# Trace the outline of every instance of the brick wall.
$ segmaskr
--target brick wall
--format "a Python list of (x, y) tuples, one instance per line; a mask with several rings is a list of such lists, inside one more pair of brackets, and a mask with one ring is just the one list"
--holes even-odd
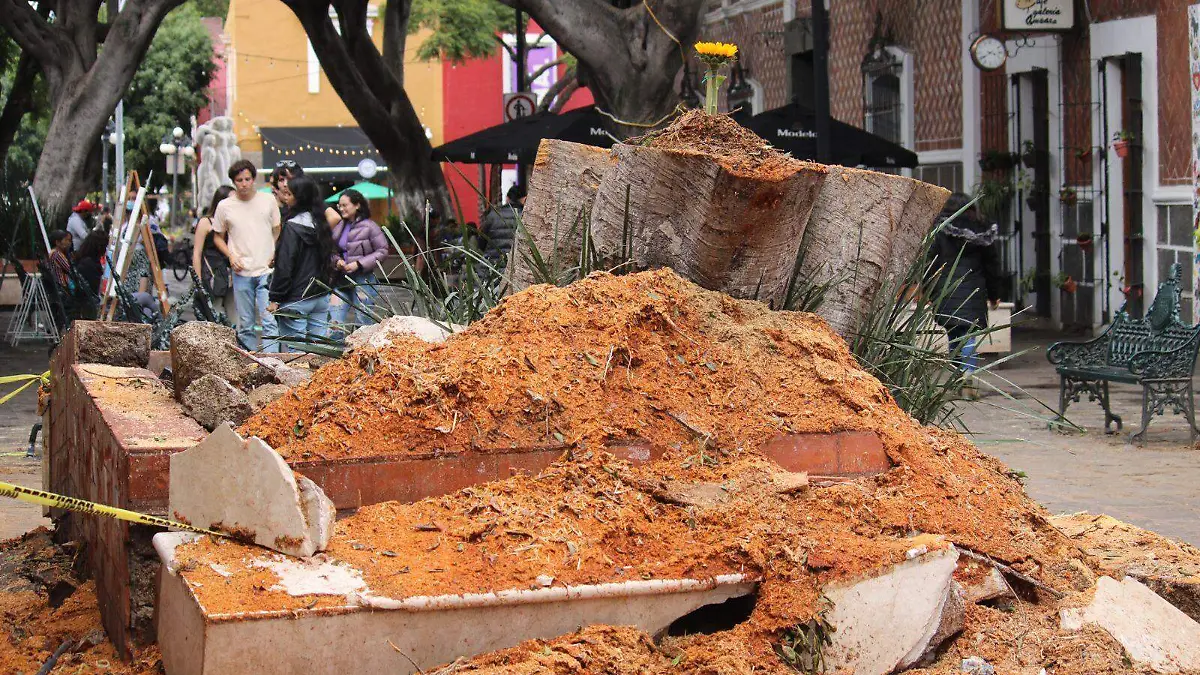
[[(736, 43), (739, 48), (739, 58), (749, 77), (754, 80), (762, 87), (763, 99), (763, 110), (754, 110), (755, 114), (786, 104), (788, 88), (786, 58), (783, 45), (783, 13), (782, 2), (739, 14), (710, 23), (703, 28), (701, 34), (704, 40)], [(727, 109), (724, 90), (722, 91), (721, 109)]]

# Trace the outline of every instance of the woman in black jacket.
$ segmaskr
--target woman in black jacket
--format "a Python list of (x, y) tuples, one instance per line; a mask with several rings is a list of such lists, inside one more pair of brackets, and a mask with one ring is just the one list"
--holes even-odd
[(325, 208), (320, 189), (314, 180), (306, 176), (297, 176), (278, 190), (289, 214), (276, 245), (275, 266), (269, 290), (269, 311), (275, 313), (281, 337), (326, 337), (328, 330), (329, 293), (335, 268), (335, 245), (330, 228), (324, 216)]
[(97, 229), (89, 233), (75, 254), (75, 266), (80, 275), (87, 283), (87, 289), (93, 298), (98, 299), (100, 295), (101, 282), (104, 277), (106, 269), (106, 252), (109, 242), (109, 234), (105, 231)]
[(945, 221), (968, 204), (970, 199), (966, 194), (954, 193), (939, 216), (937, 233), (930, 252), (932, 259), (930, 266), (932, 289), (929, 295), (937, 304), (935, 318), (947, 331), (952, 354), (958, 354), (960, 368), (969, 376), (977, 369), (976, 340), (971, 334), (986, 326), (988, 309), (998, 307), (1000, 291), (1000, 267), (998, 245), (998, 227), (994, 224), (986, 226), (972, 207), (951, 222)]

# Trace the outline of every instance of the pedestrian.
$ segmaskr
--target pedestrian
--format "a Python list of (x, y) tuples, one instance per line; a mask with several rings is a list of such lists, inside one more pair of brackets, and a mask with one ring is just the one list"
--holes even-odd
[(233, 187), (224, 185), (217, 188), (206, 214), (197, 221), (193, 239), (192, 266), (201, 280), (201, 284), (207, 292), (214, 308), (221, 307), (228, 318), (235, 315), (230, 306), (232, 299), (231, 267), (228, 258), (216, 245), (212, 219), (219, 204), (233, 193)]
[(95, 205), (86, 199), (83, 199), (73, 207), (67, 223), (66, 232), (71, 234), (75, 249), (78, 249), (86, 237), (90, 230), (87, 219), (95, 209)]
[(978, 364), (977, 347), (978, 333), (987, 326), (988, 309), (998, 307), (1000, 292), (1000, 264), (998, 246), (998, 226), (986, 225), (975, 209), (969, 209), (952, 221), (947, 220), (967, 205), (971, 199), (963, 193), (954, 193), (939, 216), (934, 242), (930, 252), (930, 284), (927, 296), (935, 302), (935, 319), (947, 332), (951, 354), (966, 378), (964, 393), (971, 397), (979, 395), (972, 378)]
[(97, 299), (101, 296), (101, 281), (106, 275), (107, 260), (106, 253), (109, 242), (109, 234), (105, 231), (96, 228), (88, 235), (75, 254), (75, 265), (79, 274), (88, 286), (87, 291)]
[(49, 265), (56, 281), (63, 294), (64, 299), (72, 294), (74, 289), (71, 279), (71, 267), (70, 256), (73, 249), (73, 237), (68, 231), (56, 230), (49, 233), (49, 240), (51, 247), (49, 258)]
[[(211, 226), (214, 233), (214, 244), (227, 258), (234, 273), (233, 288), (238, 319), (237, 332), (243, 347), (252, 351), (259, 350), (259, 340), (255, 332), (256, 318), (264, 335), (273, 335), (278, 331), (275, 319), (268, 308), (271, 265), (275, 254), (275, 243), (280, 231), (280, 214), (275, 200), (255, 189), (256, 169), (252, 163), (243, 159), (232, 164), (228, 173), (234, 184), (234, 193), (220, 202), (215, 209)], [(276, 351), (276, 347), (263, 344), (263, 351)]]
[(526, 195), (524, 188), (515, 185), (507, 191), (507, 204), (489, 211), (483, 221), (483, 233), (487, 240), (485, 254), (487, 258), (500, 266), (504, 264), (512, 248), (521, 216)]
[[(270, 311), (275, 312), (281, 338), (310, 337), (325, 338), (328, 332), (329, 290), (335, 271), (336, 250), (331, 229), (326, 221), (320, 189), (314, 180), (306, 176), (292, 177), (278, 192), (290, 215), (279, 238), (275, 256), (275, 270), (270, 286)], [(289, 343), (287, 351), (297, 351)]]
[[(293, 160), (279, 160), (276, 164), (268, 180), (273, 194), (279, 203), (281, 212), (286, 221), (287, 215), (287, 209), (281, 197), (280, 190), (288, 185), (289, 180), (305, 175), (303, 167)], [(336, 227), (341, 218), (339, 211), (331, 207), (326, 207), (324, 211), (325, 218), (330, 228)]]
[(367, 325), (374, 322), (369, 312), (379, 294), (374, 286), (377, 281), (375, 271), (389, 251), (388, 242), (381, 228), (372, 220), (368, 202), (359, 191), (351, 188), (344, 191), (337, 201), (342, 220), (333, 228), (333, 237), (337, 245), (335, 265), (342, 276), (338, 283), (337, 301), (332, 301), (330, 315), (332, 327), (336, 337), (351, 331), (344, 330), (352, 299), (363, 311), (355, 309), (358, 325)]

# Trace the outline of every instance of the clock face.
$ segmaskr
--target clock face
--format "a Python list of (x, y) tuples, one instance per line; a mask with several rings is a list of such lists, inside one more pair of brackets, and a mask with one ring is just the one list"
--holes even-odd
[(985, 35), (977, 39), (971, 46), (970, 50), (973, 61), (981, 69), (987, 71), (993, 71), (1002, 67), (1006, 61), (1007, 53), (1005, 44), (997, 38)]

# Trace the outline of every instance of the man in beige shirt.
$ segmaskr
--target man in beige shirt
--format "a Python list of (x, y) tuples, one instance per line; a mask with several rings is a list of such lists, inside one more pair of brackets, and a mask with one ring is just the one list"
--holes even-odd
[[(280, 215), (275, 199), (255, 189), (256, 168), (248, 160), (240, 160), (230, 167), (229, 174), (236, 191), (218, 205), (212, 219), (215, 246), (229, 258), (234, 273), (233, 288), (238, 317), (237, 335), (244, 348), (253, 351), (259, 350), (259, 339), (255, 332), (256, 317), (261, 326), (263, 335), (277, 335), (278, 331), (275, 319), (268, 309), (268, 293), (276, 241), (281, 229)], [(279, 351), (276, 342), (268, 347), (265, 343), (261, 351)]]

